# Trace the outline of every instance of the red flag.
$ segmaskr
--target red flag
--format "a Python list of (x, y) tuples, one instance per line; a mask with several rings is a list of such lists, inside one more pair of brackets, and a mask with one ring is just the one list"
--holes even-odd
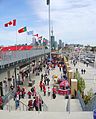
[(21, 28), (18, 30), (18, 33), (22, 33), (27, 31), (27, 28), (25, 27)]
[(8, 23), (7, 23), (3, 25), (6, 27), (8, 27)]
[(41, 36), (37, 38), (40, 40), (42, 40), (42, 36)]
[(38, 34), (33, 35), (37, 37), (38, 37)]
[(16, 26), (16, 19), (14, 19), (13, 22), (13, 26)]
[(16, 19), (15, 19), (11, 21), (9, 21), (9, 22), (4, 24), (5, 27), (12, 26), (16, 26)]

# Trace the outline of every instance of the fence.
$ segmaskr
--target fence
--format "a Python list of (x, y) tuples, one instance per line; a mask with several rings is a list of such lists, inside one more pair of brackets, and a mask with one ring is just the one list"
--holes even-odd
[(13, 90), (14, 91), (10, 91), (7, 95), (3, 96), (3, 106), (4, 106), (14, 97), (15, 91)]
[(67, 106), (66, 107), (66, 111), (70, 113), (70, 96), (68, 96)]
[(43, 101), (42, 108), (43, 106), (43, 111), (48, 111), (48, 107), (42, 99), (42, 98), (39, 92), (37, 92), (39, 96), (39, 98)]
[(0, 60), (0, 65), (4, 65), (18, 61), (25, 59), (26, 59), (30, 58), (35, 57), (46, 54), (50, 52), (49, 49), (43, 50), (45, 49), (40, 49), (38, 50), (34, 49), (32, 50), (28, 51), (30, 50), (22, 51), (15, 51), (11, 52), (9, 51), (5, 53), (2, 53), (1, 58), (2, 56), (2, 60)]
[(96, 109), (96, 95), (94, 96), (93, 96), (86, 106), (86, 110), (89, 111), (94, 111), (92, 110)]
[(20, 105), (19, 108), (20, 111), (28, 111), (28, 106), (21, 101), (19, 100)]
[(92, 97), (90, 101), (89, 100), (88, 104), (85, 105), (83, 98), (81, 96), (80, 92), (78, 90), (77, 95), (77, 96), (81, 105), (83, 111), (94, 111), (92, 110), (96, 109), (96, 95)]
[(77, 91), (77, 98), (78, 98), (81, 105), (83, 111), (86, 111), (86, 106), (82, 97), (81, 96), (80, 91)]

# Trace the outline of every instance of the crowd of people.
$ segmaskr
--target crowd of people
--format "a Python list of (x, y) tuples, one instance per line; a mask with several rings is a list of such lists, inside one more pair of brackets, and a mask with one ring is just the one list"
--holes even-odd
[[(30, 90), (26, 90), (26, 87), (22, 87), (19, 85), (17, 85), (17, 89), (15, 95), (14, 93), (14, 97), (16, 109), (18, 109), (18, 108), (20, 105), (20, 99), (23, 99), (27, 97), (29, 99), (28, 104), (28, 110), (34, 111), (33, 110), (39, 111), (38, 110), (42, 111), (43, 102), (42, 98), (38, 94), (37, 90), (35, 86), (32, 86)], [(48, 75), (49, 73), (49, 68), (47, 67), (46, 69), (46, 65), (45, 60), (42, 64), (39, 60), (38, 66), (36, 63), (33, 63), (32, 66), (33, 68), (32, 73), (36, 76), (40, 75), (40, 72), (42, 72), (42, 68), (44, 67), (46, 74), (46, 75), (43, 76), (43, 74), (41, 75), (42, 81), (44, 76), (45, 80), (45, 81), (48, 86), (49, 84), (50, 79), (47, 77), (47, 73)], [(45, 91), (44, 92), (44, 95), (46, 95), (46, 88), (44, 84), (41, 90)], [(26, 74), (27, 76), (29, 75), (27, 74)]]
[[(39, 76), (40, 75), (39, 87), (41, 92), (41, 94), (42, 92), (44, 96), (52, 97), (53, 100), (54, 98), (55, 100), (56, 96), (57, 91), (55, 86), (54, 88), (54, 84), (53, 86), (50, 86), (51, 79), (49, 78), (50, 72), (50, 71), (55, 69), (55, 67), (58, 67), (61, 73), (61, 79), (65, 78), (64, 79), (68, 78), (66, 76), (66, 69), (64, 63), (64, 59), (59, 59), (61, 60), (55, 59), (54, 59), (50, 62), (49, 63), (48, 59), (46, 59), (42, 62), (41, 60), (41, 62), (39, 61), (38, 65), (35, 61), (32, 65), (32, 72), (35, 76)], [(30, 91), (29, 88), (27, 91), (26, 87), (18, 85), (17, 86), (16, 91), (14, 95), (14, 99), (16, 108), (17, 110), (20, 105), (20, 99), (23, 99), (27, 97), (29, 101), (28, 102), (28, 110), (32, 111), (34, 110), (38, 111), (38, 110), (42, 111), (42, 107), (44, 102), (43, 101), (40, 95), (38, 95), (38, 90), (37, 90), (35, 85), (31, 87)], [(23, 77), (22, 77), (24, 80), (25, 81), (24, 77), (26, 78), (29, 76), (29, 72), (24, 73), (27, 75), (21, 75), (23, 76), (25, 76)], [(44, 73), (41, 71), (44, 70)], [(13, 91), (13, 86), (12, 89)], [(63, 75), (62, 73), (63, 71)]]

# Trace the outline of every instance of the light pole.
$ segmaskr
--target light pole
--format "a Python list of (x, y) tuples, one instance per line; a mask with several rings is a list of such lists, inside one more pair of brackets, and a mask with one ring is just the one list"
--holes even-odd
[(49, 36), (50, 48), (50, 62), (51, 60), (51, 43), (50, 30), (50, 0), (47, 0), (48, 10), (49, 22)]

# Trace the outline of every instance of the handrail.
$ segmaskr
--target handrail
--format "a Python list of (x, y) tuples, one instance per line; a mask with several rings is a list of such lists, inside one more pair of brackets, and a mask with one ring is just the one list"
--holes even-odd
[[(28, 111), (28, 106), (24, 103), (22, 101), (19, 100), (19, 103), (21, 103), (23, 105), (23, 111), (25, 111), (25, 110)], [(19, 106), (21, 111), (21, 105)], [(24, 107), (26, 107), (24, 108)], [(26, 109), (25, 109), (26, 108)]]
[(77, 92), (77, 98), (78, 98), (81, 105), (83, 111), (86, 111), (86, 106), (83, 99), (82, 98), (80, 94), (80, 93), (79, 89)]
[(48, 107), (43, 100), (39, 92), (37, 91), (38, 94), (41, 100), (43, 101), (43, 106), (42, 104), (43, 108), (43, 111), (48, 111)]
[(96, 107), (96, 95), (94, 95), (91, 99), (86, 105), (86, 110), (89, 111), (93, 111)]
[[(12, 109), (12, 106), (8, 104), (4, 106), (7, 108), (4, 109), (3, 107), (4, 111), (5, 109), (9, 111), (9, 113)], [(15, 108), (14, 107), (14, 109), (15, 109)]]
[(14, 91), (10, 91), (9, 93), (2, 97), (3, 99), (3, 105), (6, 105), (14, 96), (15, 91), (13, 90)]
[(70, 113), (70, 96), (68, 96), (67, 106), (66, 107), (66, 111)]

